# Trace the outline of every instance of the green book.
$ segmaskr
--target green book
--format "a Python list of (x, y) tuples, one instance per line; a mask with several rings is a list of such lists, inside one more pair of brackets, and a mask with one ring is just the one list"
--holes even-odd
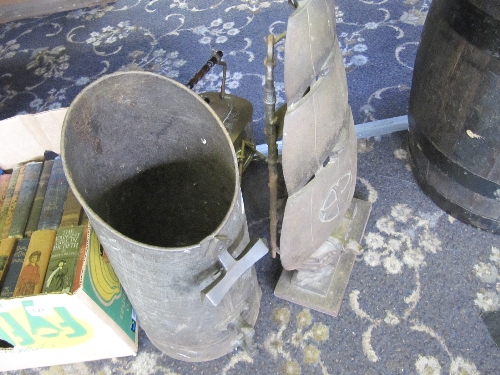
[(19, 175), (19, 168), (13, 169), (13, 171), (4, 195), (3, 201), (0, 207), (0, 235), (3, 230), (4, 225), (11, 199), (14, 192), (15, 187), (18, 175)]
[[(14, 216), (14, 210), (16, 207), (17, 199), (21, 190), (21, 185), (23, 181), (24, 175), (25, 165), (22, 165), (14, 170), (12, 173), (11, 183), (9, 185), (8, 190), (2, 205), (2, 210), (0, 213), (0, 239), (6, 238), (9, 235), (10, 225), (12, 222), (12, 216)], [(14, 177), (14, 173), (16, 174)]]
[(87, 225), (89, 222), (88, 216), (87, 215), (85, 211), (86, 210), (82, 210), (82, 212), (81, 219), (79, 224), (82, 225)]
[(74, 280), (84, 232), (86, 226), (78, 226), (74, 227), (58, 228), (55, 240), (44, 281), (42, 293), (51, 293), (60, 292), (67, 293), (71, 292)]
[(10, 180), (12, 175), (10, 174), (4, 174), (0, 175), (0, 209), (2, 206), (2, 204), (5, 198), (5, 197)]
[(16, 285), (19, 275), (21, 271), (24, 260), (28, 247), (31, 238), (24, 238), (17, 241), (16, 247), (12, 256), (12, 259), (3, 284), (1, 287), (0, 298), (8, 298), (13, 296)]
[(52, 170), (53, 160), (46, 160), (43, 164), (42, 170), (37, 187), (34, 200), (32, 206), (29, 216), (25, 231), (25, 236), (30, 236), (37, 228), (43, 204), (45, 196), (47, 189), (48, 181)]
[(43, 163), (41, 162), (31, 162), (26, 164), (26, 168), (24, 174), (24, 176), (13, 215), (12, 221), (8, 235), (8, 237), (19, 238), (23, 238), (27, 223), (34, 199)]
[(48, 229), (57, 229), (59, 226), (61, 221), (64, 204), (69, 186), (63, 169), (61, 157), (55, 157), (48, 183), (47, 190), (45, 195), (39, 220), (37, 230)]
[(63, 211), (61, 220), (60, 227), (73, 227), (79, 225), (82, 214), (83, 209), (79, 201), (78, 201), (71, 188), (69, 188), (67, 194), (66, 200), (63, 207)]

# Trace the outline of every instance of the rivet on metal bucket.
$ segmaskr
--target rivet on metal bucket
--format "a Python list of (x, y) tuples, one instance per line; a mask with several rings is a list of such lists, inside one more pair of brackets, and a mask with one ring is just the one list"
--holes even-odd
[(71, 104), (64, 122), (61, 147), (64, 167), (71, 187), (84, 208), (91, 223), (138, 315), (139, 322), (153, 344), (173, 358), (189, 361), (203, 361), (217, 358), (231, 351), (237, 344), (254, 350), (248, 330), (255, 323), (259, 310), (261, 294), (253, 264), (267, 252), (267, 247), (261, 240), (250, 242), (239, 182), (236, 157), (231, 140), (218, 117), (201, 98), (179, 83), (156, 74), (141, 72), (123, 72), (109, 75), (86, 87)]

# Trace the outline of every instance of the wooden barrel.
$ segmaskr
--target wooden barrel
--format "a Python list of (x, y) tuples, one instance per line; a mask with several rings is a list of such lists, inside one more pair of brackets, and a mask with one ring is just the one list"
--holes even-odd
[(500, 2), (496, 0), (433, 0), (424, 27), (415, 62), (409, 108), (409, 146), (414, 174), (421, 187), (434, 202), (451, 215), (471, 225), (500, 234)]

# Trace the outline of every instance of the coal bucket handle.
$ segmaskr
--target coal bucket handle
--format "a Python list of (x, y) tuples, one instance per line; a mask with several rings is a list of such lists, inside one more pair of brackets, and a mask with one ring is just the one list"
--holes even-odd
[(231, 256), (225, 248), (219, 256), (219, 260), (223, 269), (223, 275), (221, 276), (213, 282), (201, 292), (201, 298), (203, 302), (207, 298), (215, 307), (219, 304), (230, 289), (237, 280), (252, 266), (268, 252), (267, 244), (261, 239), (254, 239), (249, 243), (240, 256), (236, 259)]

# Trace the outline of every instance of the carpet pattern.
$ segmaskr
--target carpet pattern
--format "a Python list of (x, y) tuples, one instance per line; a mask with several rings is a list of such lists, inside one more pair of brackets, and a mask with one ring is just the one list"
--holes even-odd
[[(358, 180), (355, 196), (373, 203), (363, 242), (364, 249), (355, 263), (338, 317), (335, 318), (274, 297), (273, 292), (282, 270), (279, 260), (266, 256), (256, 264), (259, 282), (263, 292), (260, 314), (256, 324), (254, 337), (259, 352), (253, 358), (240, 349), (216, 360), (203, 363), (188, 363), (172, 359), (155, 348), (141, 330), (138, 356), (111, 359), (13, 372), (11, 374), (161, 374), (176, 375), (199, 374), (319, 374), (323, 375), (346, 374), (499, 374), (500, 353), (481, 318), (481, 314), (499, 309), (500, 292), (499, 259), (500, 238), (496, 235), (473, 228), (451, 217), (438, 208), (420, 189), (413, 178), (408, 158), (407, 145), (408, 132), (403, 132), (359, 141)], [(251, 237), (266, 237), (268, 222), (267, 208), (262, 202), (267, 183), (267, 167), (265, 163), (254, 162), (245, 173), (242, 186)]]
[[(68, 106), (81, 89), (103, 75), (122, 69), (141, 69), (158, 73), (186, 84), (211, 55), (211, 47), (222, 51), (228, 67), (227, 92), (247, 98), (254, 106), (255, 143), (265, 143), (263, 132), (263, 86), (265, 70), (263, 64), (266, 51), (264, 37), (271, 33), (277, 34), (285, 31), (287, 18), (294, 11), (285, 0), (171, 0), (167, 1), (119, 0), (104, 7), (81, 9), (33, 19), (22, 20), (0, 25), (0, 120), (22, 113), (32, 113)], [(337, 0), (336, 4), (337, 28), (339, 42), (345, 60), (349, 89), (349, 99), (356, 124), (406, 114), (413, 62), (421, 31), (430, 0)], [(276, 73), (277, 105), (285, 102), (283, 82), (284, 42), (276, 47), (277, 60)], [(195, 88), (196, 92), (220, 90), (222, 70), (216, 67)]]
[[(254, 338), (259, 352), (253, 358), (241, 349), (207, 363), (187, 363), (171, 359), (153, 346), (141, 330), (138, 356), (10, 372), (14, 374), (158, 374), (172, 375), (203, 374), (323, 374), (499, 374), (500, 353), (480, 316), (500, 309), (500, 238), (457, 221), (442, 211), (422, 192), (412, 176), (407, 149), (407, 131), (358, 141), (358, 178), (355, 197), (372, 202), (373, 206), (362, 244), (364, 249), (357, 258), (339, 315), (335, 318), (276, 298), (273, 291), (282, 270), (279, 260), (266, 256), (255, 265), (263, 294)], [(67, 106), (83, 87), (103, 75), (122, 69), (145, 69), (187, 82), (208, 58), (212, 47), (223, 51), (229, 71), (227, 89), (232, 93), (249, 99), (254, 104), (254, 128), (256, 143), (264, 143), (262, 98), (264, 46), (263, 38), (269, 33), (281, 33), (292, 10), (284, 0), (179, 0), (165, 1), (120, 0), (105, 7), (80, 10), (6, 24), (0, 27), (0, 113), (2, 118)], [(421, 29), (430, 2), (426, 0), (337, 0), (337, 30), (347, 73), (350, 100), (356, 124), (406, 114), (413, 62)], [(242, 188), (251, 237), (268, 237), (267, 165), (254, 161), (244, 175)], [(195, 88), (197, 92), (219, 90), (221, 72), (216, 67)], [(283, 46), (279, 44), (276, 73), (279, 104), (284, 102), (282, 75), (284, 57)]]

